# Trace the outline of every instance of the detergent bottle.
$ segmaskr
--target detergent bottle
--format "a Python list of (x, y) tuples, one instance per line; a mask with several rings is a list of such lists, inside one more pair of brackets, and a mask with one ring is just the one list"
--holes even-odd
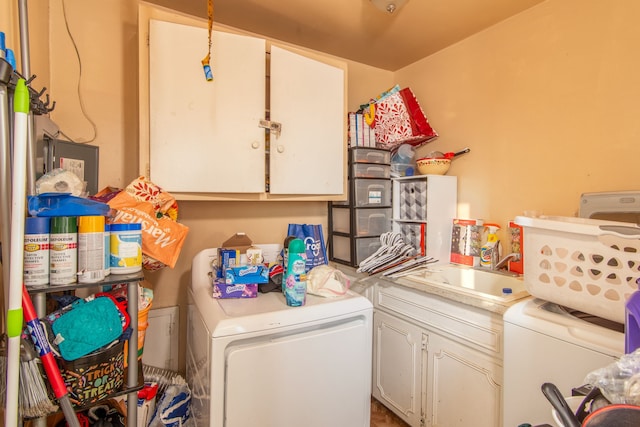
[(483, 267), (494, 268), (493, 261), (494, 259), (498, 258), (497, 253), (499, 250), (498, 246), (499, 242), (497, 235), (497, 233), (500, 228), (499, 224), (486, 223), (485, 226), (488, 230), (487, 240), (485, 244), (481, 247), (481, 252), (480, 265)]
[(285, 296), (286, 304), (293, 307), (303, 306), (306, 301), (306, 290), (307, 286), (306, 269), (306, 248), (303, 239), (295, 238), (290, 241), (288, 249), (288, 261), (287, 270), (283, 282), (283, 291)]

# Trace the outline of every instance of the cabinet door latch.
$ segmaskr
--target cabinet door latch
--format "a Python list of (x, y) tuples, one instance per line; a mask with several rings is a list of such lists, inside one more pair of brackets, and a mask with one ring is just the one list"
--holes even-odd
[(267, 120), (260, 120), (259, 125), (259, 127), (267, 129), (278, 137), (280, 136), (282, 126), (281, 123)]

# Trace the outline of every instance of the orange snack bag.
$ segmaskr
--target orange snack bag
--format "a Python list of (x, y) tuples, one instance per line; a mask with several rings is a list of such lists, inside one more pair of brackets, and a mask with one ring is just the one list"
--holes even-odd
[(111, 223), (142, 223), (142, 250), (144, 254), (172, 268), (175, 266), (189, 229), (184, 225), (176, 222), (166, 215), (157, 215), (156, 208), (152, 203), (134, 198), (126, 191), (121, 191), (108, 202), (109, 206), (117, 211)]

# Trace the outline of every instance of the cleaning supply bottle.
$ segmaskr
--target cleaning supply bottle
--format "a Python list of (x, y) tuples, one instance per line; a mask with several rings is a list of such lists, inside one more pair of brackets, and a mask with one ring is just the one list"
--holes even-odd
[(295, 238), (290, 241), (288, 249), (288, 259), (287, 270), (284, 282), (284, 293), (287, 305), (292, 307), (303, 306), (306, 300), (306, 248), (303, 239)]
[(481, 247), (481, 255), (480, 264), (482, 267), (493, 268), (494, 266), (494, 260), (497, 254), (499, 241), (498, 242), (497, 232), (501, 227), (497, 224), (486, 223), (485, 226), (488, 230), (488, 234), (486, 243)]
[[(287, 278), (288, 259), (289, 245), (292, 240), (297, 237), (290, 235), (285, 238), (283, 247), (282, 252), (282, 260), (283, 274), (283, 278)], [(285, 293), (285, 285), (286, 281), (282, 279), (282, 292)]]

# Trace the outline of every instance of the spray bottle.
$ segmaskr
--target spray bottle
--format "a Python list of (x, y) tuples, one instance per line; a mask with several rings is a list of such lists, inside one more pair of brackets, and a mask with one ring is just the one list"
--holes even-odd
[(293, 307), (304, 306), (306, 299), (306, 249), (303, 240), (295, 237), (289, 244), (288, 251), (288, 260), (287, 269), (284, 282), (284, 293), (287, 305)]
[(500, 228), (499, 224), (490, 223), (486, 223), (485, 226), (488, 230), (487, 242), (481, 247), (481, 254), (480, 265), (483, 267), (493, 268), (493, 261), (496, 254), (495, 252), (499, 251), (498, 244), (499, 246), (499, 241), (497, 236), (497, 232)]

